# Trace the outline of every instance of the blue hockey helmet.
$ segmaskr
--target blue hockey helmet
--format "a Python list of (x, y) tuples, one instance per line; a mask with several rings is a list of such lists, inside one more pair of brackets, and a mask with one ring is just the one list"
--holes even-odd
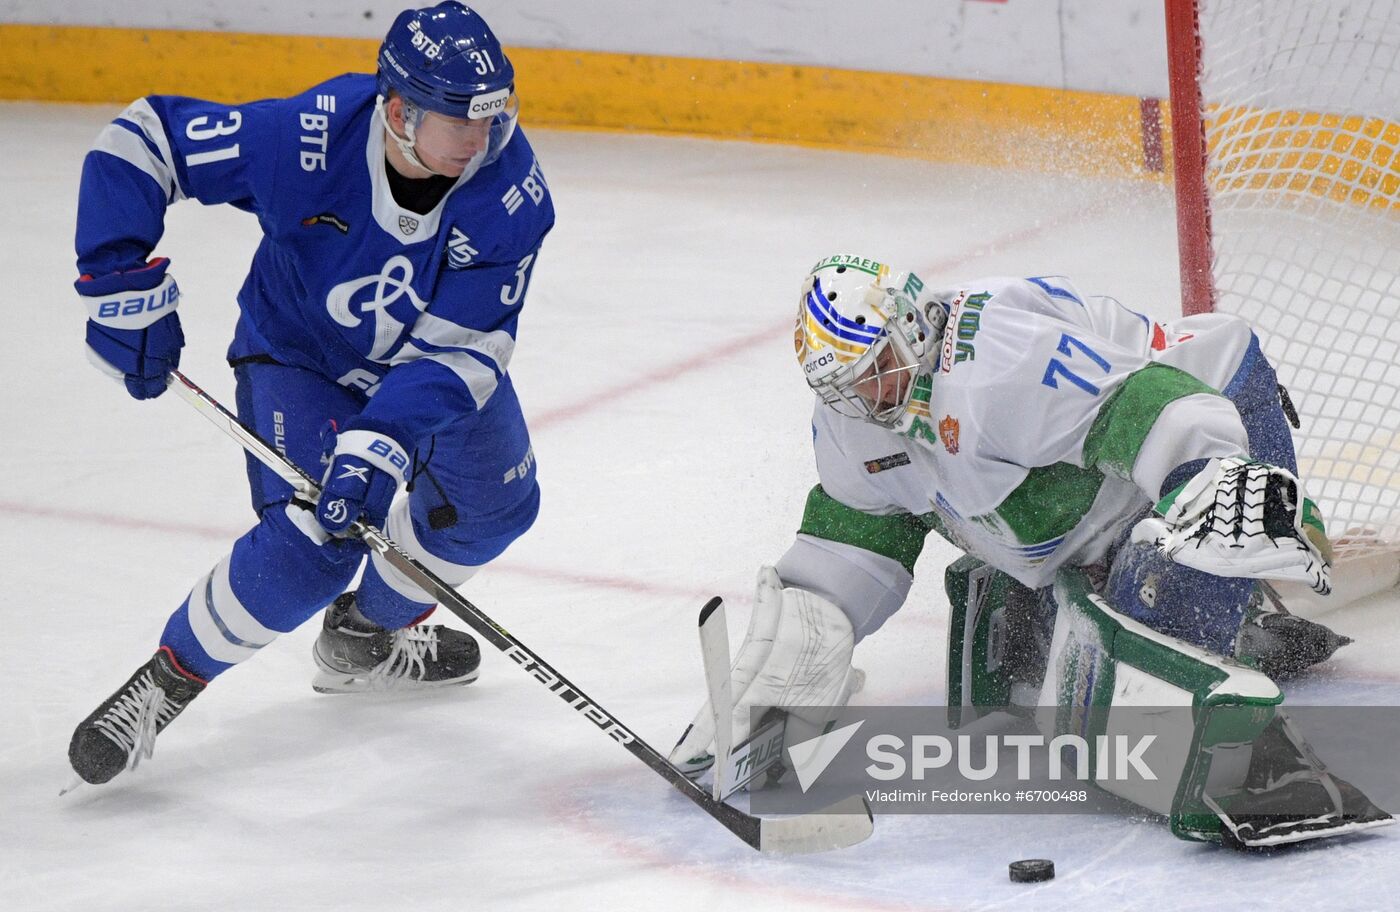
[[(494, 162), (514, 132), (519, 106), (514, 90), (514, 70), (495, 35), (479, 14), (456, 0), (446, 0), (430, 8), (403, 10), (389, 29), (378, 53), (378, 92), (387, 99), (391, 91), (398, 94), (418, 115), (418, 124), (424, 111), (467, 120), (492, 119), (491, 138), (484, 158), (476, 167)], [(410, 147), (414, 125), (410, 120)]]

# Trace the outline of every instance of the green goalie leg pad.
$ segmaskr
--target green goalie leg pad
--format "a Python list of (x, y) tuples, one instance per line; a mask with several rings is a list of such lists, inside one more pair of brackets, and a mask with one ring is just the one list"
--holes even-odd
[(945, 589), (950, 605), (946, 674), (949, 725), (956, 729), (992, 711), (1015, 705), (1034, 707), (1040, 688), (1027, 686), (1027, 682), (1038, 684), (1043, 668), (1043, 656), (1035, 649), (1029, 611), (1038, 594), (975, 557), (965, 556), (949, 566), (945, 572)]
[[(1096, 785), (1139, 806), (1170, 817), (1172, 832), (1183, 839), (1219, 842), (1223, 837), (1221, 816), (1209, 806), (1206, 795), (1223, 795), (1239, 790), (1248, 774), (1253, 744), (1270, 725), (1284, 696), (1274, 682), (1262, 673), (1156, 631), (1116, 611), (1092, 589), (1087, 576), (1080, 570), (1064, 570), (1058, 575), (1054, 590), (1058, 609), (1037, 720), (1045, 736), (1078, 735), (1090, 746), (1088, 762)], [(1110, 745), (1139, 743), (1151, 735), (1150, 769), (1153, 779), (1093, 756)]]
[(948, 719), (950, 726), (956, 728), (978, 718), (977, 707), (1003, 706), (1009, 702), (1010, 682), (1000, 675), (1000, 657), (991, 644), (993, 629), (1002, 630), (1006, 586), (1000, 583), (1007, 577), (976, 558), (964, 555), (945, 570), (945, 589), (950, 605), (946, 664)]

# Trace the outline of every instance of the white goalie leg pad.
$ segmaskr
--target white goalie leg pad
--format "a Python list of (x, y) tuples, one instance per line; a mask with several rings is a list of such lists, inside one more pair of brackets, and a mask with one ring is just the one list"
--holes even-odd
[[(822, 596), (797, 588), (784, 588), (775, 568), (766, 565), (759, 570), (754, 607), (747, 633), (731, 670), (731, 691), (734, 703), (732, 744), (740, 744), (748, 738), (751, 728), (751, 711), (756, 707), (782, 708), (789, 714), (789, 743), (796, 743), (816, 734), (830, 719), (831, 707), (840, 708), (849, 700), (855, 678), (851, 662), (854, 643), (852, 624), (842, 609)], [(708, 700), (671, 753), (672, 763), (683, 764), (709, 753), (714, 739), (714, 723)], [(793, 732), (793, 720), (812, 729), (811, 733)]]
[[(454, 563), (431, 554), (419, 540), (414, 531), (407, 497), (398, 497), (392, 506), (386, 522), (385, 533), (409, 554), (444, 581), (454, 587), (466, 583), (481, 567)], [(415, 602), (433, 604), (437, 599), (412, 582), (377, 552), (372, 552), (369, 558), (382, 578), (394, 591)]]
[(780, 577), (789, 586), (815, 593), (842, 607), (852, 622), (857, 642), (879, 629), (904, 603), (913, 581), (912, 574), (897, 560), (851, 545), (799, 533), (793, 543), (776, 565)]

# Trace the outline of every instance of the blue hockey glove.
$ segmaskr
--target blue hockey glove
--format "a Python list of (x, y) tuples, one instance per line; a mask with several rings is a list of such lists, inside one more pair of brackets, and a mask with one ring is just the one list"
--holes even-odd
[(331, 421), (322, 432), (323, 448), (330, 462), (322, 481), (322, 494), (316, 509), (316, 520), (328, 533), (340, 533), (357, 519), (382, 529), (399, 482), (407, 480), (410, 461), (405, 449), (387, 434), (357, 426), (352, 418), (340, 433)]
[(115, 378), (124, 380), (129, 393), (138, 400), (157, 397), (166, 390), (168, 372), (178, 367), (184, 339), (176, 309), (179, 298), (179, 289), (173, 277), (166, 274), (168, 258), (155, 258), (141, 268), (94, 277), (85, 275), (75, 282), (75, 287), (88, 310), (86, 338), (89, 359), (98, 369)]

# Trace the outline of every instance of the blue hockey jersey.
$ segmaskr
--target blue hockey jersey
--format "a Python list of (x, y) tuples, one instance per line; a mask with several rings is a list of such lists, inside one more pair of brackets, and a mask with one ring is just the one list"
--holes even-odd
[(362, 414), (394, 432), (407, 447), (485, 404), (509, 367), (519, 315), (542, 239), (554, 224), (553, 202), (530, 144), (519, 128), (498, 160), (455, 184), (431, 212), (422, 215), (397, 206), (386, 178), (384, 126), (375, 112), (375, 78), (348, 73), (293, 97), (229, 106), (185, 97), (152, 96), (136, 101), (103, 130), (85, 161), (80, 191), (76, 245), (80, 273), (97, 276), (142, 265), (161, 238), (166, 207), (184, 198), (232, 205), (257, 215), (264, 235), (238, 297), (241, 315), (229, 357), (265, 356), (317, 372), (370, 398)]

